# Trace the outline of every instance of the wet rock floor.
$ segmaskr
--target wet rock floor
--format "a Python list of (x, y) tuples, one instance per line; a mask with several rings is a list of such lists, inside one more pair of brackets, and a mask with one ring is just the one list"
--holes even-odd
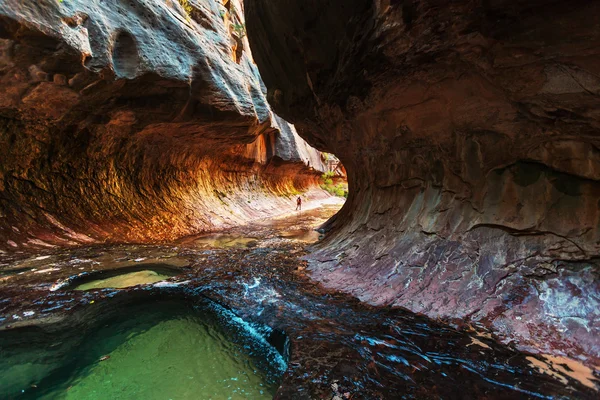
[[(193, 302), (208, 298), (229, 309), (244, 320), (274, 328), (268, 339), (281, 351), (289, 347), (288, 368), (275, 395), (277, 399), (476, 399), (597, 399), (599, 395), (593, 387), (597, 382), (591, 371), (572, 371), (569, 367), (553, 365), (542, 357), (522, 353), (496, 342), (484, 333), (460, 330), (401, 309), (370, 307), (347, 295), (324, 289), (305, 274), (305, 263), (301, 258), (307, 251), (307, 244), (319, 237), (312, 229), (334, 213), (339, 206), (326, 206), (317, 209), (215, 235), (185, 238), (173, 244), (157, 246), (139, 245), (95, 246), (5, 257), (0, 262), (0, 341), (5, 331), (69, 322), (69, 317), (86, 310), (110, 308), (133, 298), (150, 301), (166, 301), (175, 297)], [(180, 273), (161, 282), (144, 284), (122, 289), (71, 290), (79, 280), (102, 271), (119, 268), (150, 270), (164, 268), (179, 269)]]

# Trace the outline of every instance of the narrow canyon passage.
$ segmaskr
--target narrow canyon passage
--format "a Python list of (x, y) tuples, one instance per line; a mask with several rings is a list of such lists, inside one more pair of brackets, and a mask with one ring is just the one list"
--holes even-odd
[(600, 4), (582, 0), (487, 1), (469, 0), (0, 0), (0, 398), (14, 399), (355, 399), (597, 399), (600, 385)]

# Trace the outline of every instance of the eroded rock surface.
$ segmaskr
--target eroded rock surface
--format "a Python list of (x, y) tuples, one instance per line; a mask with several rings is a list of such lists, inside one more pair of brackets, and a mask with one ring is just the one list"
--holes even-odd
[[(0, 367), (9, 374), (0, 375), (0, 393), (10, 396), (23, 390), (23, 399), (35, 399), (73, 385), (69, 393), (83, 393), (80, 380), (67, 380), (50, 372), (73, 358), (97, 363), (97, 356), (89, 361), (86, 349), (98, 346), (90, 332), (102, 332), (101, 328), (115, 323), (107, 317), (117, 315), (134, 319), (145, 314), (136, 304), (155, 309), (164, 306), (174, 314), (189, 306), (201, 306), (208, 298), (222, 304), (228, 321), (248, 321), (256, 338), (264, 338), (284, 354), (290, 349), (287, 370), (274, 398), (284, 400), (334, 399), (336, 395), (357, 400), (396, 399), (400, 392), (405, 399), (502, 400), (550, 398), (589, 400), (598, 398), (594, 388), (598, 383), (591, 370), (577, 366), (585, 374), (576, 374), (559, 368), (551, 370), (553, 363), (548, 357), (528, 356), (477, 333), (460, 331), (402, 309), (374, 307), (338, 291), (324, 289), (305, 274), (304, 246), (289, 240), (274, 241), (272, 227), (255, 227), (253, 233), (261, 238), (261, 244), (251, 248), (204, 248), (195, 244), (92, 246), (44, 251), (45, 255), (19, 261), (23, 274), (12, 270), (0, 278)], [(127, 265), (138, 263), (187, 265), (177, 275), (166, 281), (121, 289), (93, 289), (85, 291), (72, 291), (62, 283), (104, 271), (131, 270)], [(89, 373), (71, 364), (66, 374), (83, 377)], [(193, 351), (203, 361), (204, 344), (194, 341)], [(139, 379), (148, 379), (147, 368), (135, 368)], [(174, 366), (167, 361), (162, 368), (183, 371), (179, 363)], [(286, 220), (288, 228), (299, 227), (296, 218)], [(136, 391), (136, 379), (122, 390)], [(188, 379), (187, 369), (177, 377)], [(310, 219), (321, 219), (319, 213)], [(119, 382), (110, 382), (119, 389)]]
[(600, 364), (600, 287), (598, 256), (600, 252), (600, 46), (600, 4), (586, 1), (445, 1), (341, 0), (326, 2), (302, 0), (247, 0), (248, 33), (255, 57), (275, 111), (294, 123), (308, 143), (337, 155), (348, 171), (350, 197), (342, 210), (329, 224), (332, 234), (311, 257), (313, 276), (331, 287), (345, 290), (371, 303), (400, 306), (435, 317), (483, 323), (508, 342), (514, 340), (523, 348), (580, 358), (591, 364)]
[(4, 0), (0, 4), (0, 249), (16, 250), (28, 247), (73, 244), (100, 241), (151, 241), (172, 239), (188, 234), (228, 226), (273, 213), (292, 204), (285, 195), (311, 187), (322, 165), (319, 154), (296, 135), (294, 128), (271, 112), (264, 95), (265, 90), (251, 55), (243, 27), (243, 9), (240, 1), (190, 0), (182, 4), (176, 0), (88, 1), (36, 1)]

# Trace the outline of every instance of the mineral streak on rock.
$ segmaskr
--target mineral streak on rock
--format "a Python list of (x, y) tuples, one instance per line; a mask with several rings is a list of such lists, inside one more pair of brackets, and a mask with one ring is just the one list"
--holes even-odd
[(25, 247), (74, 244), (98, 241), (158, 241), (227, 226), (274, 213), (290, 203), (284, 196), (312, 186), (322, 165), (319, 154), (298, 137), (293, 127), (272, 113), (266, 101), (264, 87), (250, 53), (243, 27), (243, 7), (239, 1), (189, 0), (185, 8), (176, 0), (91, 0), (39, 1), (5, 0), (0, 3), (0, 233), (0, 249), (13, 250)]
[(372, 303), (401, 306), (430, 316), (484, 323), (501, 338), (531, 350), (582, 359), (589, 364), (600, 364), (600, 286), (598, 257), (600, 253), (600, 33), (600, 3), (587, 1), (347, 0), (254, 0), (245, 2), (248, 34), (255, 59), (268, 89), (268, 98), (277, 113), (295, 124), (303, 138), (317, 148), (337, 154), (349, 173), (350, 196), (341, 212), (329, 222), (330, 235), (310, 258), (313, 276), (330, 287), (342, 289)]

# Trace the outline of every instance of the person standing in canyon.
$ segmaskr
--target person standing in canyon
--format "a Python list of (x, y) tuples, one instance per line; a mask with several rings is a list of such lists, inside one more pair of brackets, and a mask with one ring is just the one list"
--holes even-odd
[(296, 205), (297, 203), (296, 211), (300, 210), (301, 212), (302, 200), (300, 196), (298, 196), (297, 198)]

